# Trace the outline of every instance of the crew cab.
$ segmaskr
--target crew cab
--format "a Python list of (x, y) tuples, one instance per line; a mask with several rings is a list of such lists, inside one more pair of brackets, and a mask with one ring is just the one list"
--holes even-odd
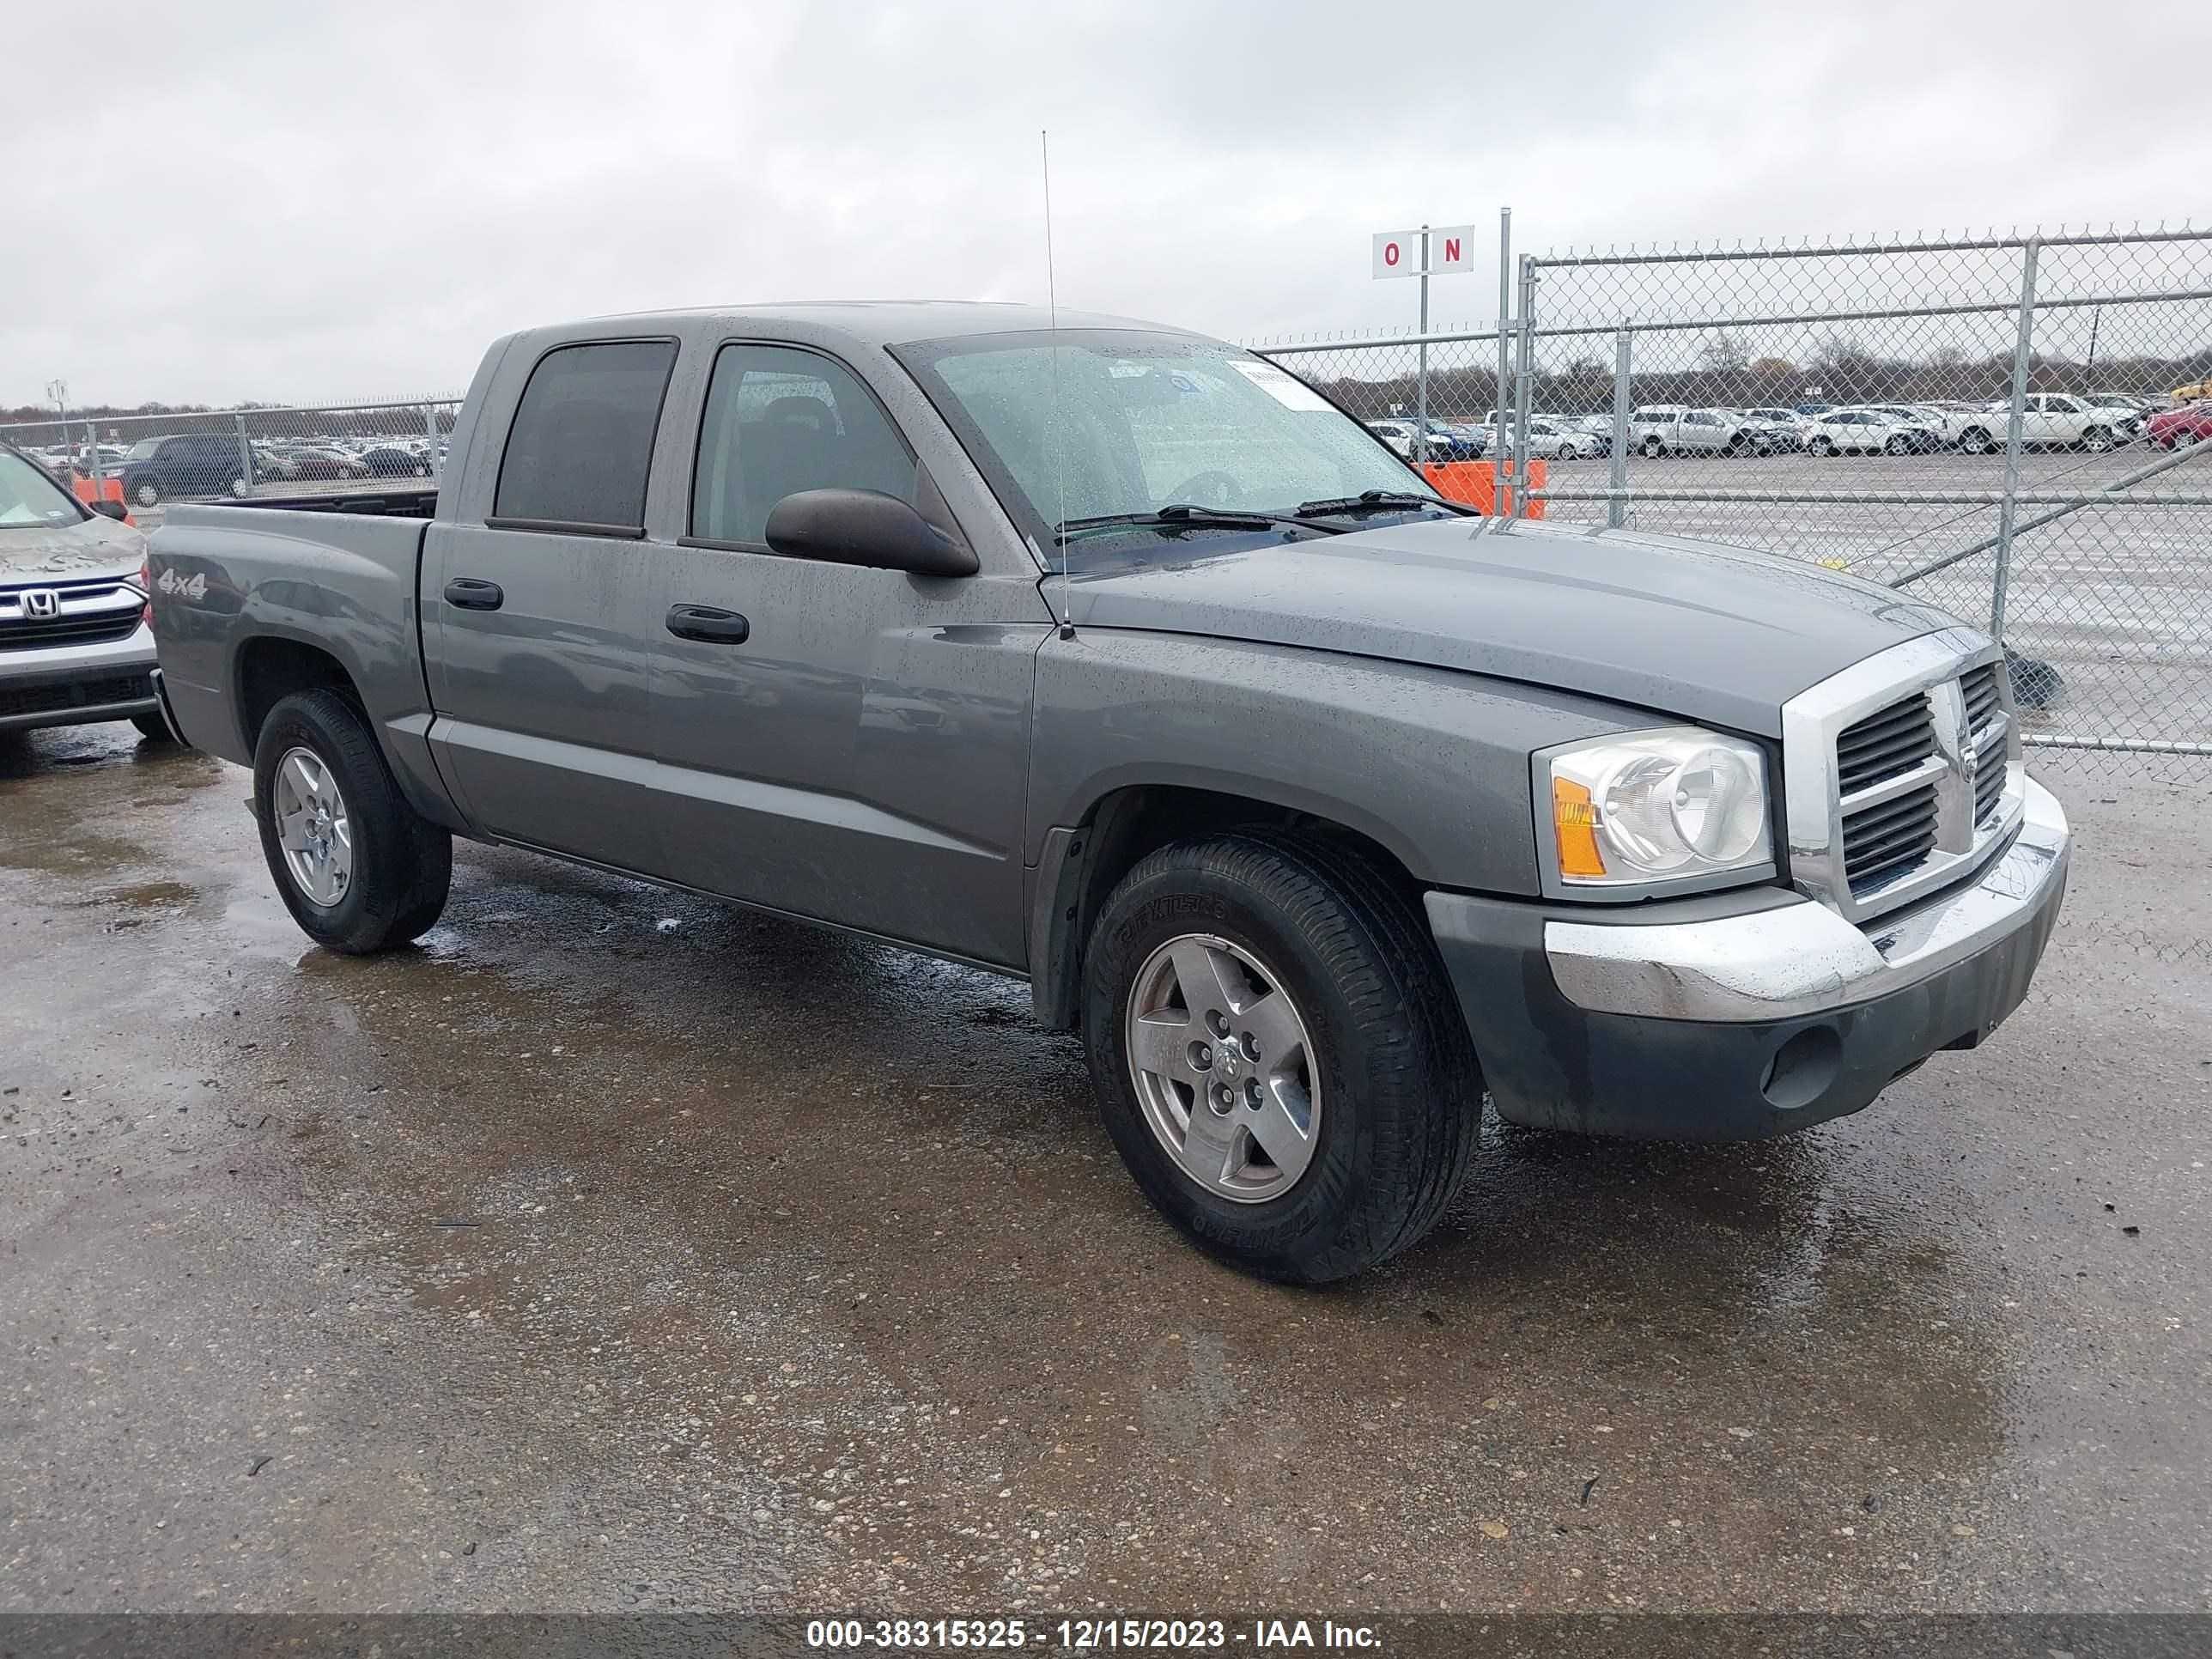
[(1859, 1109), (1937, 1050), (1977, 1046), (2023, 999), (2062, 901), (2069, 832), (2057, 801), (2027, 777), (1998, 643), (1911, 597), (1802, 563), (1648, 533), (1480, 517), (1440, 495), (1359, 422), (1282, 368), (1214, 339), (1139, 322), (998, 306), (832, 304), (665, 313), (528, 330), (494, 343), (472, 382), (439, 489), (176, 508), (154, 539), (160, 692), (190, 742), (253, 770), (253, 804), (276, 890), (307, 935), (339, 954), (389, 950), (439, 924), (457, 835), (676, 885), (1027, 980), (1040, 1023), (1082, 1033), (1107, 1131), (1146, 1195), (1195, 1242), (1255, 1273), (1304, 1283), (1342, 1278), (1407, 1247), (1437, 1220), (1475, 1156), (1485, 1098), (1512, 1122), (1674, 1139), (1771, 1136)]
[(123, 510), (113, 502), (90, 508), (22, 453), (0, 442), (0, 732), (127, 720), (146, 738), (166, 741), (169, 735), (151, 688), (156, 648), (147, 617), (144, 537), (135, 528), (117, 521)]

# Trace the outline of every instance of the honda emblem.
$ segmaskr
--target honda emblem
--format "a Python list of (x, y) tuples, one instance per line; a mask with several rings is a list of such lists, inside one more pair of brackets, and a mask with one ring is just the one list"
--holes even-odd
[(21, 592), (20, 597), (24, 616), (34, 619), (49, 619), (58, 617), (60, 609), (59, 596), (56, 591), (48, 589), (27, 589)]

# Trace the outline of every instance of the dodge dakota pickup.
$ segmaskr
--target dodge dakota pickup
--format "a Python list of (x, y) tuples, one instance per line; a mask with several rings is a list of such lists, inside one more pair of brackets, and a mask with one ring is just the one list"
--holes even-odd
[(665, 313), (533, 329), (495, 343), (473, 380), (439, 489), (175, 507), (152, 544), (157, 695), (187, 741), (252, 769), (258, 827), (276, 890), (308, 936), (342, 954), (402, 946), (439, 921), (455, 836), (526, 848), (1027, 978), (1042, 1024), (1082, 1033), (1106, 1129), (1147, 1196), (1198, 1243), (1256, 1273), (1305, 1283), (1345, 1277), (1406, 1248), (1436, 1221), (1468, 1165), (1486, 1098), (1514, 1123), (1674, 1139), (1768, 1137), (1857, 1110), (1936, 1051), (1976, 1047), (2023, 999), (2062, 901), (2069, 830), (2057, 802), (2028, 777), (1998, 643), (1911, 597), (1799, 562), (1623, 530), (1484, 519), (1441, 497), (1370, 431), (1282, 368), (1211, 338), (1139, 322), (1002, 306), (830, 304)]

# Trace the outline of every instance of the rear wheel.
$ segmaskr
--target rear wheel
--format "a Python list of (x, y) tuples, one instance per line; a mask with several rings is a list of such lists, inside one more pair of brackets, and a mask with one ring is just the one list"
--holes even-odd
[(1892, 456), (1904, 456), (1911, 451), (1911, 442), (1903, 434), (1896, 434), (1889, 438), (1883, 447), (1886, 453)]
[(1658, 459), (1665, 453), (1665, 447), (1662, 441), (1655, 436), (1645, 439), (1641, 447), (1641, 453), (1646, 459)]
[(1152, 1202), (1204, 1249), (1269, 1279), (1316, 1284), (1352, 1275), (1408, 1247), (1431, 1227), (1462, 1178), (1479, 1128), (1482, 1085), (1473, 1053), (1423, 921), (1409, 900), (1363, 858), (1334, 844), (1258, 830), (1164, 848), (1140, 861), (1109, 898), (1092, 935), (1085, 970), (1084, 1020), (1090, 1063), (1105, 1124), (1132, 1175)]
[(150, 478), (140, 480), (131, 488), (131, 499), (139, 507), (150, 507), (158, 504), (161, 499), (161, 492), (157, 483)]
[(1824, 434), (1813, 438), (1808, 447), (1810, 453), (1816, 457), (1826, 458), (1832, 457), (1838, 452), (1832, 441)]
[(2082, 435), (2082, 446), (2085, 451), (2094, 453), (2105, 453), (2113, 447), (2112, 434), (2109, 428), (2100, 426), (2088, 428)]
[(288, 696), (276, 705), (264, 724), (256, 747), (254, 805), (264, 850), (281, 896), (301, 928), (319, 944), (343, 954), (368, 954), (407, 943), (435, 924), (447, 897), (451, 869), (451, 837), (409, 807), (363, 716), (348, 699), (327, 689)]
[(1963, 453), (1976, 455), (1987, 453), (1995, 447), (1990, 434), (1982, 427), (1976, 426), (1966, 428), (1960, 435), (1960, 447)]

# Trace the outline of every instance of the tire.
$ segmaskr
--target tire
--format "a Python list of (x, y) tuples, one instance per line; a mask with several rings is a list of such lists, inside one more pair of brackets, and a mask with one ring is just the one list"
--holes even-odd
[(1883, 446), (1884, 453), (1891, 456), (1904, 456), (1911, 451), (1911, 445), (1909, 440), (1901, 434), (1891, 436)]
[(1960, 448), (1965, 453), (1977, 455), (1989, 453), (1995, 447), (1990, 433), (1981, 426), (1967, 428), (1960, 435)]
[(1558, 448), (1555, 458), (1561, 461), (1571, 461), (1579, 458), (1578, 451), (1576, 446), (1571, 442), (1564, 442)]
[(2082, 434), (2081, 445), (2086, 453), (2104, 453), (2114, 447), (2113, 436), (2109, 428), (2100, 426), (2088, 428)]
[[(1105, 1125), (1132, 1176), (1153, 1204), (1201, 1249), (1251, 1273), (1278, 1281), (1316, 1285), (1351, 1276), (1408, 1248), (1432, 1226), (1460, 1185), (1478, 1137), (1483, 1092), (1480, 1070), (1424, 921), (1410, 901), (1365, 860), (1333, 842), (1259, 829), (1162, 848), (1139, 862), (1103, 905), (1087, 950), (1083, 1011), (1088, 1057)], [(1304, 1168), (1263, 1159), (1245, 1115), (1267, 1097), (1255, 1075), (1275, 1056), (1263, 1044), (1241, 1079), (1219, 1059), (1183, 1086), (1185, 1117), (1210, 1126), (1206, 1148), (1245, 1146), (1222, 1163), (1178, 1152), (1156, 1119), (1167, 1082), (1133, 1064), (1133, 1041), (1147, 1024), (1170, 1026), (1159, 1052), (1177, 1057), (1212, 1045), (1239, 1060), (1249, 1053), (1233, 1021), (1225, 1043), (1209, 1033), (1183, 983), (1174, 951), (1242, 955), (1243, 994), (1261, 981), (1274, 988), (1225, 1011), (1273, 1039), (1287, 1026), (1299, 1032), (1310, 1139), (1296, 1147)], [(1183, 1006), (1152, 1000), (1165, 961)], [(1234, 1081), (1225, 1114), (1203, 1093), (1224, 1077)], [(1269, 996), (1287, 998), (1272, 1022), (1253, 1013)], [(1135, 1022), (1140, 1001), (1181, 1019)], [(1256, 1186), (1230, 1196), (1231, 1172)], [(1186, 1160), (1222, 1173), (1208, 1185)], [(1279, 1106), (1266, 1115), (1291, 1122)], [(1200, 976), (1200, 987), (1231, 983)]]
[(1723, 453), (1728, 459), (1742, 459), (1748, 452), (1749, 446), (1741, 434), (1730, 438), (1725, 447)]
[(173, 746), (175, 741), (161, 714), (157, 712), (136, 714), (129, 717), (129, 720), (145, 741)]
[[(445, 831), (421, 818), (407, 804), (364, 718), (350, 701), (333, 690), (320, 689), (286, 696), (273, 708), (258, 735), (254, 766), (254, 809), (264, 851), (279, 893), (301, 929), (319, 944), (341, 954), (366, 955), (406, 944), (434, 925), (444, 908), (451, 882), (451, 838)], [(322, 900), (313, 896), (289, 860), (276, 823), (279, 766), (304, 750), (336, 790), (347, 836), (343, 888)], [(296, 778), (284, 787), (300, 792)]]
[(1808, 446), (1808, 453), (1815, 457), (1825, 459), (1833, 457), (1837, 453), (1836, 446), (1831, 439), (1825, 434), (1820, 434), (1813, 438)]
[(162, 493), (158, 484), (152, 479), (145, 478), (132, 485), (130, 492), (133, 501), (141, 507), (153, 507), (162, 500)]
[(1640, 446), (1640, 452), (1644, 458), (1655, 459), (1662, 457), (1665, 453), (1665, 446), (1656, 436), (1645, 439)]

